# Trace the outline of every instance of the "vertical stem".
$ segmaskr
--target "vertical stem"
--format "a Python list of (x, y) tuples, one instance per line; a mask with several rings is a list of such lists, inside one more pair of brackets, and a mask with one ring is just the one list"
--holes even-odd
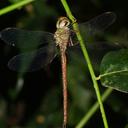
[(108, 128), (108, 124), (104, 108), (102, 101), (100, 92), (98, 84), (96, 78), (92, 65), (90, 59), (86, 48), (84, 44), (84, 42), (81, 36), (79, 31), (78, 24), (74, 24), (74, 28), (76, 32), (77, 30), (77, 37), (80, 42), (81, 42), (80, 45), (83, 52), (83, 54), (86, 60), (88, 66), (89, 72), (90, 72), (94, 87), (98, 101), (100, 106), (100, 110), (101, 112), (104, 125), (105, 128)]
[(66, 56), (65, 51), (62, 51), (61, 53), (61, 57), (62, 71), (62, 75), (63, 89), (63, 115), (64, 113), (63, 118), (64, 118), (63, 121), (63, 128), (66, 128), (67, 126), (68, 111), (67, 113), (68, 109), (67, 111), (68, 108), (68, 100), (67, 85), (67, 74), (66, 69), (67, 71), (66, 66), (67, 68), (66, 63)]

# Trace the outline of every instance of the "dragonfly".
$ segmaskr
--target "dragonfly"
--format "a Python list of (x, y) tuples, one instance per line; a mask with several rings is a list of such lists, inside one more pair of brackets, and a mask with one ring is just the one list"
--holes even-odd
[[(63, 128), (67, 128), (68, 116), (68, 103), (67, 82), (67, 71), (66, 52), (68, 48), (74, 46), (74, 42), (73, 37), (75, 32), (71, 29), (72, 24), (68, 18), (66, 17), (60, 17), (57, 22), (56, 25), (56, 31), (54, 34), (49, 32), (43, 31), (33, 31), (25, 30), (17, 28), (7, 28), (1, 31), (0, 34), (0, 38), (7, 44), (20, 49), (21, 53), (13, 57), (9, 60), (8, 65), (9, 69), (13, 70), (14, 71), (25, 72), (29, 72), (38, 70), (50, 63), (51, 63), (54, 58), (60, 53), (61, 59), (62, 74), (63, 92)], [(79, 24), (79, 28), (82, 35), (84, 39), (87, 43), (89, 37), (94, 35), (98, 32), (102, 32), (107, 28), (115, 21), (116, 17), (116, 15), (112, 12), (106, 12), (86, 22)], [(59, 48), (59, 53), (58, 50), (58, 46)], [(26, 66), (21, 66), (24, 65)]]

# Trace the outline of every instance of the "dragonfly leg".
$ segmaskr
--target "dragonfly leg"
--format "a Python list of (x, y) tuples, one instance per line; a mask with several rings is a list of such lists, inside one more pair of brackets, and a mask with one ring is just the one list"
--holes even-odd
[(72, 23), (72, 25), (77, 22), (76, 18), (74, 17), (73, 16), (74, 19)]
[(74, 45), (71, 37), (69, 39), (69, 46), (73, 46)]

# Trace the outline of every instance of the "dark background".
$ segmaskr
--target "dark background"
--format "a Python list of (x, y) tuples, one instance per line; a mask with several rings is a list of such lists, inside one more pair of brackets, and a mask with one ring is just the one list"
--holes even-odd
[[(22, 74), (9, 70), (7, 66), (7, 63), (9, 59), (18, 53), (16, 49), (10, 46), (8, 46), (0, 39), (0, 128), (10, 128), (16, 126), (36, 128), (56, 128), (61, 127), (62, 121), (63, 120), (62, 97), (61, 67), (60, 58), (59, 56), (54, 59), (53, 62), (44, 68), (38, 71), (29, 73)], [(96, 102), (96, 98), (94, 90), (88, 70), (85, 62), (79, 48), (78, 47), (74, 48), (73, 47), (71, 52), (69, 49), (68, 56), (68, 75), (69, 97), (69, 128), (74, 128), (76, 125), (86, 113), (92, 105)], [(27, 29), (32, 30), (42, 30), (54, 33), (56, 29), (56, 22), (59, 16), (66, 16), (63, 6), (59, 0), (36, 0), (35, 2), (31, 3), (20, 9), (15, 10), (4, 15), (0, 16), (0, 30), (9, 27), (15, 27)], [(115, 12), (117, 18), (114, 24), (108, 29), (106, 31), (110, 36), (114, 45), (115, 39), (118, 43), (119, 47), (122, 46), (127, 48), (128, 44), (127, 40), (128, 30), (128, 1), (126, 0), (86, 0), (67, 0), (73, 13), (76, 18), (78, 22), (84, 22), (104, 12), (109, 11)], [(110, 128), (128, 128), (128, 95), (124, 93), (116, 91), (113, 91), (104, 104)], [(97, 51), (96, 47), (101, 48), (98, 46), (88, 50), (92, 60), (94, 68), (97, 74), (99, 74), (99, 68), (100, 62), (105, 53), (115, 48), (113, 45), (113, 47), (103, 44), (101, 49)], [(85, 127), (90, 128), (102, 128), (103, 124), (100, 111), (98, 110), (92, 117), (88, 122)], [(14, 0), (0, 0), (0, 7), (1, 9), (15, 2)], [(24, 82), (20, 84), (16, 82), (19, 77), (18, 76), (22, 76), (21, 80)], [(101, 92), (103, 92), (106, 88), (100, 86)]]

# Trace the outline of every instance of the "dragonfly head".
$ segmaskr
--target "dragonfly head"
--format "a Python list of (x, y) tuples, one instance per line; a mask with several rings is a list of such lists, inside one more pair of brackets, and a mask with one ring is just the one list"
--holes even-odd
[(57, 22), (56, 25), (57, 28), (68, 28), (70, 24), (70, 22), (68, 18), (66, 17), (60, 17)]

